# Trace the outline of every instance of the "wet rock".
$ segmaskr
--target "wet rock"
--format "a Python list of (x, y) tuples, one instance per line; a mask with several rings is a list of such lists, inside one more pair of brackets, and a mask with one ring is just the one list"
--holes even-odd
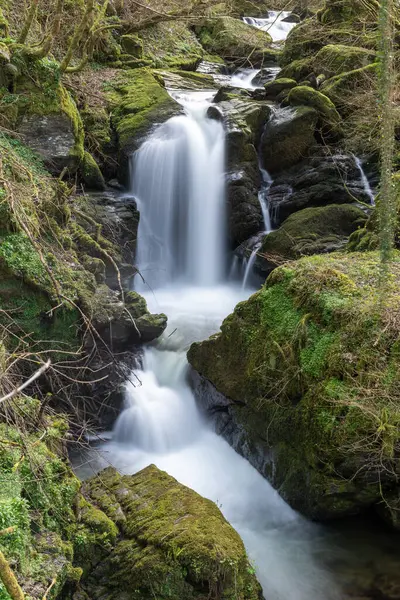
[(228, 234), (230, 241), (233, 246), (237, 246), (263, 228), (263, 219), (258, 196), (258, 190), (261, 183), (258, 172), (253, 170), (253, 176), (248, 176), (251, 170), (248, 165), (246, 170), (230, 173), (228, 176)]
[(261, 588), (251, 571), (242, 541), (214, 503), (202, 497), (152, 465), (133, 476), (121, 476), (112, 468), (107, 469), (84, 484), (84, 493), (114, 521), (118, 513), (123, 513), (124, 521), (118, 524), (121, 536), (107, 557), (101, 561), (82, 582), (82, 587), (92, 600), (100, 600), (106, 597), (121, 600), (132, 597), (132, 589), (137, 597), (182, 600), (205, 597), (215, 600), (233, 595), (244, 600), (262, 600)]
[[(136, 199), (129, 195), (122, 196), (117, 192), (109, 191), (105, 193), (93, 193), (86, 196), (86, 204), (89, 215), (101, 226), (102, 235), (121, 250), (122, 260), (118, 265), (120, 270), (121, 282), (124, 288), (129, 289), (136, 270), (133, 265), (136, 249), (137, 234), (140, 215), (137, 209)], [(117, 271), (112, 263), (103, 256), (101, 258), (106, 263), (105, 281), (109, 287), (115, 290), (120, 290), (120, 283)]]
[(150, 342), (158, 338), (167, 327), (167, 318), (165, 314), (155, 315), (148, 312), (146, 301), (139, 294), (132, 292), (125, 295), (124, 302), (119, 294), (105, 285), (99, 285), (92, 299), (92, 320), (94, 326), (104, 340), (112, 349), (129, 350), (132, 345)]
[(234, 246), (239, 244), (262, 229), (263, 219), (258, 194), (261, 183), (256, 147), (271, 110), (270, 106), (264, 102), (256, 102), (249, 99), (235, 98), (229, 101), (222, 101), (216, 105), (223, 114), (227, 132), (226, 137), (228, 170), (228, 231), (230, 242)]
[(278, 70), (280, 69), (276, 68), (264, 68), (259, 71), (251, 81), (252, 85), (262, 87), (267, 83), (273, 80), (276, 76)]
[(314, 109), (306, 107), (299, 107), (295, 108), (284, 108), (275, 110), (267, 124), (262, 135), (260, 148), (263, 167), (271, 174), (274, 174), (292, 166), (299, 162), (307, 156), (316, 145), (316, 141), (314, 137), (315, 130), (318, 119), (318, 114)]

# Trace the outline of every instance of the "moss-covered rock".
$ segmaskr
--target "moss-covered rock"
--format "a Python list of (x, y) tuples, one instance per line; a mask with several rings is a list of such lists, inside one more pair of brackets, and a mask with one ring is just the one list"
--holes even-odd
[(126, 174), (128, 157), (140, 144), (143, 139), (155, 125), (163, 122), (172, 116), (180, 113), (182, 109), (170, 96), (164, 87), (148, 69), (136, 69), (122, 73), (106, 86), (106, 95), (112, 114), (112, 121), (117, 133), (120, 152), (120, 158), (122, 170)]
[[(232, 403), (224, 409), (232, 424), (223, 431), (234, 431), (230, 440), (266, 476), (293, 506), (312, 518), (325, 519), (355, 513), (380, 501), (381, 497), (398, 489), (398, 463), (399, 435), (398, 386), (399, 360), (397, 326), (393, 320), (399, 308), (397, 287), (400, 276), (400, 256), (396, 253), (390, 266), (391, 276), (385, 287), (381, 287), (378, 253), (338, 254), (300, 259), (274, 271), (261, 291), (236, 307), (235, 312), (224, 321), (220, 333), (207, 341), (192, 345), (187, 357), (194, 368)], [(221, 404), (216, 398), (213, 412)]]
[(201, 28), (199, 34), (202, 45), (211, 53), (216, 54), (230, 61), (240, 60), (242, 63), (247, 60), (253, 66), (261, 66), (267, 62), (276, 61), (278, 52), (270, 47), (272, 40), (271, 36), (267, 33), (250, 26), (239, 20), (231, 17), (221, 17), (208, 22), (207, 25)]
[(274, 99), (280, 94), (284, 91), (288, 92), (294, 87), (296, 87), (297, 83), (294, 79), (279, 77), (273, 81), (266, 83), (264, 87), (266, 94), (266, 98), (270, 99)]
[(152, 314), (148, 311), (145, 299), (135, 292), (131, 292), (126, 295), (125, 302), (121, 299), (119, 293), (111, 290), (107, 285), (99, 285), (92, 298), (90, 315), (96, 328), (105, 340), (114, 348), (128, 348), (133, 344), (150, 342), (161, 336), (167, 326), (167, 317), (163, 314)]
[(195, 34), (189, 27), (185, 21), (173, 20), (169, 20), (155, 24), (139, 31), (138, 35), (143, 45), (143, 54), (144, 58), (148, 59), (155, 68), (169, 68), (182, 69), (194, 71), (204, 55), (204, 49), (198, 40)]
[(340, 126), (341, 122), (341, 118), (332, 101), (322, 93), (306, 85), (300, 85), (290, 90), (287, 100), (288, 104), (292, 106), (306, 106), (314, 108), (318, 112), (319, 118), (319, 126), (324, 137), (335, 139), (342, 137), (343, 133)]
[(261, 590), (250, 567), (241, 538), (224, 518), (215, 504), (203, 498), (154, 466), (150, 466), (134, 476), (121, 476), (113, 469), (106, 470), (85, 484), (85, 495), (113, 520), (117, 519), (122, 538), (108, 557), (99, 564), (84, 582), (84, 587), (93, 600), (106, 596), (119, 600), (129, 595), (141, 600), (154, 598), (184, 600), (201, 597), (205, 594), (212, 599), (236, 597), (241, 600), (257, 600), (261, 598)]
[(264, 168), (270, 173), (274, 173), (294, 165), (306, 157), (315, 144), (315, 140), (314, 135), (318, 119), (318, 114), (316, 110), (310, 107), (300, 106), (301, 107), (279, 109), (274, 112), (266, 126), (261, 139), (261, 157)]
[(330, 205), (323, 207), (307, 208), (293, 214), (283, 223), (279, 229), (266, 236), (261, 247), (258, 265), (262, 270), (267, 271), (286, 260), (298, 258), (305, 255), (320, 254), (336, 251), (344, 247), (350, 235), (365, 224), (367, 217), (363, 211), (357, 207), (349, 205)]

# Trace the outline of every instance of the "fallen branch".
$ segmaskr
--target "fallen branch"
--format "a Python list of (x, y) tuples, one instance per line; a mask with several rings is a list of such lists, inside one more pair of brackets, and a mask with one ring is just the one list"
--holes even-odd
[(50, 358), (46, 363), (41, 366), (31, 377), (22, 384), (0, 399), (0, 403), (10, 399), (16, 396), (27, 387), (37, 379), (49, 368), (51, 364)]

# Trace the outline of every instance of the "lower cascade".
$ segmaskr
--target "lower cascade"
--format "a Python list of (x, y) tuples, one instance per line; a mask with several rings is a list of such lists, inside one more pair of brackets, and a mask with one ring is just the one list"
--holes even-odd
[(223, 182), (224, 156), (224, 134), (222, 124), (206, 119), (203, 98), (200, 104), (194, 92), (192, 98), (185, 99), (186, 116), (175, 117), (157, 129), (133, 157), (132, 188), (138, 197), (141, 213), (139, 232), (139, 267), (146, 284), (144, 293), (150, 309), (165, 312), (169, 319), (168, 329), (157, 345), (145, 350), (141, 366), (137, 368), (126, 387), (125, 409), (116, 421), (112, 440), (103, 446), (108, 461), (125, 474), (135, 473), (150, 464), (154, 464), (218, 505), (225, 516), (241, 535), (266, 597), (270, 600), (315, 600), (340, 598), (329, 572), (320, 564), (318, 556), (325, 548), (323, 530), (305, 520), (289, 507), (267, 481), (220, 437), (199, 411), (187, 380), (188, 370), (186, 352), (192, 342), (204, 339), (218, 330), (221, 323), (239, 301), (246, 299), (253, 290), (223, 281), (225, 240), (223, 224), (224, 187)]

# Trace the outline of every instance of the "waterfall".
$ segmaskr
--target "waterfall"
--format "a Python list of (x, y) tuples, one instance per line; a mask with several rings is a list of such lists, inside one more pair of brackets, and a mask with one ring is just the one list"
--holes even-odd
[(146, 283), (144, 287), (140, 282), (137, 287), (155, 289), (177, 281), (185, 281), (199, 286), (214, 285), (222, 279), (224, 267), (224, 202), (224, 131), (221, 123), (206, 117), (207, 103), (201, 102), (200, 109), (197, 103), (192, 108), (188, 101), (186, 115), (174, 117), (159, 127), (132, 157), (132, 192), (137, 199), (140, 216), (138, 237), (137, 266)]
[(247, 263), (243, 279), (243, 281), (242, 285), (243, 289), (246, 289), (248, 284), (249, 278), (252, 272), (254, 264), (256, 260), (257, 256), (257, 254), (260, 248), (260, 244), (257, 244), (253, 250), (249, 259)]
[(363, 168), (361, 159), (360, 159), (354, 155), (353, 155), (357, 167), (360, 173), (360, 176), (363, 187), (365, 194), (369, 197), (371, 205), (375, 207), (375, 196), (369, 182), (367, 177)]
[(266, 234), (270, 233), (272, 230), (271, 219), (268, 201), (268, 192), (270, 188), (273, 181), (271, 177), (267, 171), (261, 165), (259, 166), (262, 178), (262, 184), (258, 196), (262, 212), (264, 225), (264, 230)]

